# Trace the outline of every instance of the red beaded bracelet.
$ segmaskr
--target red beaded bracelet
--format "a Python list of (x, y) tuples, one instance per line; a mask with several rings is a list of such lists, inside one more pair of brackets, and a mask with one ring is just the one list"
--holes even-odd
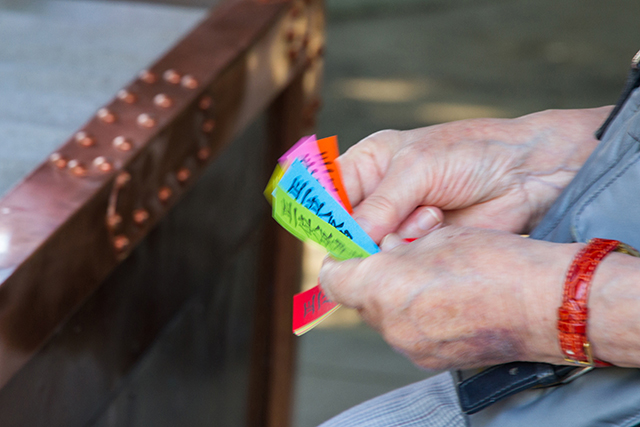
[(619, 241), (594, 238), (576, 255), (567, 273), (565, 281), (562, 306), (559, 308), (558, 335), (561, 348), (565, 356), (565, 361), (580, 365), (593, 367), (612, 366), (610, 363), (594, 359), (590, 342), (587, 337), (587, 324), (588, 314), (587, 301), (591, 282), (595, 271), (599, 263), (612, 251), (625, 253), (635, 256), (640, 256), (640, 253), (633, 248)]

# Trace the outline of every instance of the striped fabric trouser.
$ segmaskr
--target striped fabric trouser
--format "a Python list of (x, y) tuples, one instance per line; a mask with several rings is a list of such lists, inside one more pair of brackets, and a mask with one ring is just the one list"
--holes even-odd
[(450, 373), (446, 372), (419, 382), (406, 386), (365, 402), (344, 412), (332, 419), (324, 423), (319, 427), (419, 427), (464, 427), (468, 426), (466, 416), (461, 412), (453, 379)]

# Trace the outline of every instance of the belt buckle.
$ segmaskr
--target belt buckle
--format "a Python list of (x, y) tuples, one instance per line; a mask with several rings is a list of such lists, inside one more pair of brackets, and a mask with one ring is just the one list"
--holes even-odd
[(585, 367), (578, 368), (566, 377), (560, 381), (557, 385), (570, 383), (571, 382), (581, 376), (589, 372), (594, 369), (594, 366), (583, 366)]
[(593, 356), (590, 343), (587, 341), (583, 343), (583, 350), (587, 360), (585, 361), (574, 359), (569, 358), (565, 357), (564, 360), (578, 366), (584, 366), (593, 368), (595, 365)]

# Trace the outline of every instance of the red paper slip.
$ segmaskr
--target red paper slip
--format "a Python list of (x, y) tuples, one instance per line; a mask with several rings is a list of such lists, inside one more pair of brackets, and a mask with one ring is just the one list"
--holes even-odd
[(305, 333), (314, 327), (340, 307), (340, 304), (330, 301), (325, 295), (320, 286), (317, 286), (304, 292), (294, 295), (293, 302), (293, 331), (295, 335), (299, 336)]

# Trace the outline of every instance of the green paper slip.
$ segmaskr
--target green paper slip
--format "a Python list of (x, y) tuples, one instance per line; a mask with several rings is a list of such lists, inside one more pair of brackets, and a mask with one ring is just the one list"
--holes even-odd
[(274, 193), (273, 216), (283, 227), (299, 239), (303, 241), (310, 239), (324, 247), (331, 255), (340, 260), (344, 260), (352, 258), (363, 258), (371, 255), (355, 243), (349, 238), (323, 220), (319, 218), (308, 209), (304, 207), (285, 192), (281, 187), (277, 186)]

